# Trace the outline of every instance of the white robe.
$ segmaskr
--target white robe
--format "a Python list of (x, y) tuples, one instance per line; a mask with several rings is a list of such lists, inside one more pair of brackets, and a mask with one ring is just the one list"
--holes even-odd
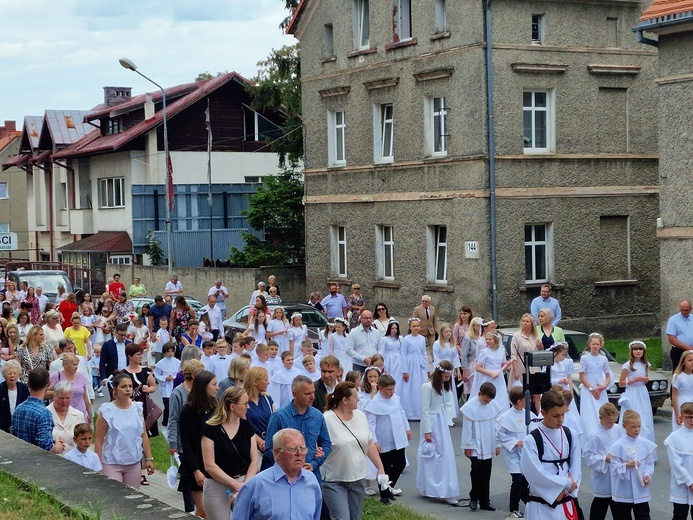
[(421, 388), (427, 378), (428, 364), (426, 353), (426, 342), (424, 337), (420, 335), (415, 336), (409, 335), (403, 338), (403, 349), (405, 361), (405, 370), (409, 375), (409, 382), (402, 382), (402, 392), (398, 394), (401, 398), (402, 405), (409, 420), (420, 420), (421, 416)]
[[(677, 388), (678, 404), (679, 409), (684, 402), (693, 402), (693, 374), (686, 374), (684, 371), (679, 374), (674, 376), (672, 380), (672, 388)], [(672, 410), (672, 431), (675, 431), (683, 427), (676, 423), (674, 412)]]
[[(159, 391), (162, 397), (170, 397), (173, 387), (175, 377), (178, 374), (181, 362), (174, 357), (163, 357), (155, 366), (154, 373), (155, 377), (159, 382)], [(166, 381), (168, 375), (173, 376), (173, 379)]]
[[(289, 341), (288, 334), (279, 334), (275, 335), (268, 339), (277, 342), (279, 348), (278, 355), (284, 352), (289, 350)], [(277, 318), (270, 321), (267, 326), (267, 332), (279, 332), (284, 330), (288, 330), (288, 322), (285, 323), (284, 321)]]
[(303, 375), (303, 371), (298, 369), (293, 365), (291, 369), (287, 369), (284, 367), (274, 373), (270, 380), (275, 386), (278, 395), (270, 394), (275, 402), (277, 409), (278, 409), (287, 405), (293, 400), (292, 387), (293, 379), (299, 375)]
[(386, 336), (380, 339), (377, 350), (378, 353), (383, 356), (385, 369), (387, 373), (393, 377), (396, 383), (395, 391), (401, 398), (403, 390), (403, 373), (407, 371), (405, 360), (403, 354), (403, 342), (401, 337)]
[(387, 452), (404, 448), (410, 445), (406, 433), (410, 428), (406, 415), (403, 409), (399, 398), (396, 394), (388, 399), (384, 398), (378, 391), (365, 408), (365, 410), (372, 436), (372, 441), (380, 445), (382, 452)]
[[(637, 382), (627, 385), (624, 393), (628, 400), (628, 405), (621, 406), (619, 422), (622, 426), (624, 412), (630, 409), (637, 411), (641, 418), (641, 430), (640, 435), (656, 444), (654, 424), (652, 411), (652, 407), (647, 387), (644, 382)], [(624, 363), (622, 368), (628, 371), (627, 380), (639, 376), (647, 376), (646, 368), (643, 362), (637, 361), (634, 364), (634, 370), (631, 371), (629, 362)], [(654, 462), (658, 461), (656, 451), (653, 455)]]
[(329, 354), (333, 355), (338, 358), (339, 361), (344, 374), (345, 375), (353, 369), (353, 359), (346, 353), (347, 341), (347, 336), (334, 333), (329, 335), (327, 342)]
[(693, 493), (688, 486), (693, 485), (693, 430), (685, 427), (682, 427), (671, 434), (664, 442), (669, 458), (671, 471), (670, 490), (670, 502), (678, 504), (682, 504), (693, 505)]
[(483, 404), (476, 395), (469, 399), (461, 408), (463, 422), (461, 446), (463, 450), (472, 450), (472, 456), (481, 459), (488, 459), (494, 457), (496, 448), (500, 447), (496, 433), (499, 425), (495, 419), (504, 411), (494, 398), (489, 404)]
[(586, 442), (583, 451), (584, 462), (591, 469), (593, 496), (599, 498), (611, 498), (611, 483), (610, 464), (606, 462), (606, 457), (615, 441), (622, 437), (625, 433), (622, 427), (617, 424), (608, 430), (600, 424), (586, 435)]
[[(651, 485), (643, 486), (640, 481), (640, 477), (652, 476), (654, 469), (654, 462), (652, 455), (657, 448), (656, 444), (641, 436), (635, 438), (625, 435), (612, 445), (610, 452), (611, 456), (611, 478), (612, 500), (618, 502), (635, 504), (649, 502), (651, 498)], [(640, 463), (639, 468), (626, 468), (626, 463), (637, 459)]]
[[(527, 427), (525, 424), (525, 410), (512, 407), (503, 413), (496, 419), (499, 425), (497, 433), (497, 439), (502, 449), (507, 469), (509, 473), (521, 473), (521, 459), (522, 447), (517, 445), (518, 442), (523, 441), (527, 434)], [(538, 423), (534, 422), (529, 425), (530, 430), (534, 429)], [(530, 415), (531, 419), (536, 419), (536, 415), (530, 411)]]
[[(536, 442), (533, 436), (529, 435), (525, 437), (521, 459), (521, 466), (522, 472), (530, 485), (530, 494), (541, 498), (549, 503), (553, 503), (563, 491), (568, 492), (571, 486), (571, 477), (579, 486), (569, 495), (577, 498), (581, 476), (581, 464), (579, 436), (571, 432), (570, 455), (570, 463), (565, 463), (558, 468), (553, 462), (540, 462)], [(542, 425), (537, 426), (543, 433), (544, 460), (557, 460), (565, 457), (568, 446), (568, 442), (562, 428), (558, 429), (550, 429)], [(525, 518), (533, 520), (563, 520), (567, 518), (563, 504), (559, 504), (554, 508), (548, 505), (537, 502), (529, 502), (526, 507)], [(564, 506), (569, 509), (572, 505), (568, 503)], [(562, 453), (557, 450), (563, 449)]]
[[(583, 432), (591, 432), (599, 422), (599, 408), (604, 404), (608, 402), (607, 389), (601, 392), (598, 399), (595, 400), (588, 387), (581, 385), (580, 390), (580, 414)], [(585, 373), (585, 378), (591, 387), (595, 387), (605, 382), (606, 375), (611, 373), (609, 367), (607, 358), (603, 355), (593, 355), (589, 352), (582, 355), (580, 362), (580, 373)]]

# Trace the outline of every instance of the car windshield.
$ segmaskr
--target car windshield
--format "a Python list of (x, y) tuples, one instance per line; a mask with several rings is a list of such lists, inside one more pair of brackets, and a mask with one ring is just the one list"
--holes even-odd
[[(564, 335), (569, 347), (569, 356), (575, 361), (579, 361), (581, 356), (587, 350), (587, 340), (589, 336), (585, 334), (568, 334)], [(614, 357), (602, 347), (601, 351), (607, 358), (611, 362), (615, 361)]]
[(59, 285), (63, 285), (68, 293), (72, 292), (72, 287), (66, 275), (59, 273), (37, 273), (33, 274), (19, 274), (19, 282), (27, 282), (29, 287), (42, 287), (44, 295), (57, 295), (58, 291), (57, 288)]

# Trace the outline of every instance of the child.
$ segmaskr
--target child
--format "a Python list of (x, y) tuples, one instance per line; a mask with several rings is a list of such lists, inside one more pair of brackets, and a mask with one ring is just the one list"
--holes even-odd
[(362, 375), (359, 371), (355, 370), (350, 370), (352, 371), (347, 372), (345, 376), (344, 381), (353, 383), (357, 389), (360, 389), (362, 381)]
[(258, 310), (253, 316), (249, 316), (249, 327), (242, 333), (246, 338), (250, 337), (254, 338), (256, 343), (265, 342), (266, 340), (266, 315), (264, 311)]
[(149, 330), (140, 318), (136, 316), (132, 320), (132, 324), (129, 328), (129, 332), (132, 331), (132, 341), (136, 344), (140, 345), (143, 349), (142, 360), (142, 366), (149, 366), (148, 344), (149, 334)]
[(75, 447), (64, 455), (64, 459), (80, 465), (90, 470), (98, 472), (102, 471), (102, 466), (97, 454), (89, 449), (92, 442), (93, 433), (91, 425), (87, 423), (80, 423), (75, 426), (73, 431), (74, 435), (73, 439)]
[(654, 462), (652, 456), (657, 447), (655, 443), (640, 436), (641, 426), (641, 419), (639, 413), (633, 410), (628, 410), (623, 415), (623, 424), (626, 434), (616, 441), (612, 446), (609, 452), (611, 456), (610, 462), (612, 499), (611, 505), (613, 517), (619, 520), (630, 519), (633, 510), (635, 520), (650, 520), (649, 502), (651, 498), (650, 486), (652, 474), (654, 470)]
[(292, 399), (292, 386), (293, 380), (296, 376), (301, 375), (301, 371), (294, 367), (294, 357), (292, 351), (286, 351), (281, 354), (281, 358), (283, 367), (276, 371), (272, 376), (270, 380), (275, 386), (277, 394), (272, 396), (278, 404), (276, 408), (280, 408), (289, 404)]
[(453, 364), (455, 376), (458, 380), (462, 379), (460, 358), (452, 340), (452, 327), (448, 324), (443, 324), (440, 329), (439, 334), (439, 339), (435, 341), (432, 348), (433, 352), (434, 365), (436, 365), (442, 360), (448, 360)]
[(258, 358), (251, 363), (251, 367), (261, 367), (267, 369), (268, 375), (272, 375), (272, 368), (268, 362), (270, 355), (270, 349), (266, 343), (260, 343), (256, 346), (255, 351)]
[(373, 366), (378, 368), (381, 372), (381, 374), (389, 373), (385, 370), (385, 364), (383, 356), (380, 354), (376, 353), (371, 356), (371, 360), (369, 366)]
[(267, 361), (268, 366), (269, 364), (268, 372), (270, 376), (275, 372), (281, 368), (281, 358), (279, 354), (280, 347), (278, 343), (273, 340), (271, 340), (267, 343), (269, 355)]
[(303, 364), (302, 361), (305, 356), (310, 355), (312, 356), (314, 353), (313, 345), (310, 339), (304, 339), (301, 343), (300, 349), (300, 353), (294, 357), (295, 363)]
[[(641, 435), (652, 442), (656, 442), (651, 404), (647, 387), (649, 380), (649, 365), (646, 354), (646, 346), (644, 342), (636, 340), (629, 343), (629, 360), (623, 366), (618, 383), (620, 387), (625, 387), (625, 392), (619, 401), (621, 405), (621, 419), (618, 423), (623, 424), (623, 415), (629, 408), (640, 412), (642, 424)], [(653, 455), (653, 461), (657, 463), (657, 456), (656, 451)]]
[(288, 351), (289, 349), (288, 330), (289, 324), (284, 310), (280, 305), (273, 310), (271, 318), (267, 324), (267, 329), (266, 336), (268, 341), (271, 340), (277, 342), (280, 352)]
[(171, 337), (168, 328), (168, 317), (163, 316), (159, 319), (160, 329), (156, 332), (154, 349), (153, 354), (154, 354), (155, 362), (158, 363), (163, 357), (163, 345), (171, 341)]
[(202, 342), (202, 349), (203, 353), (200, 359), (204, 366), (206, 371), (212, 371), (213, 368), (212, 365), (215, 344), (212, 340), (207, 340)]
[(92, 383), (94, 391), (97, 392), (99, 397), (104, 397), (101, 389), (100, 366), (100, 356), (102, 345), (100, 344), (95, 344), (93, 351), (93, 355), (90, 361), (90, 365), (92, 378)]
[(409, 333), (403, 340), (403, 351), (405, 362), (405, 370), (408, 375), (407, 380), (403, 381), (402, 388), (400, 395), (408, 420), (420, 420), (421, 416), (421, 387), (430, 375), (428, 371), (429, 366), (426, 351), (426, 341), (424, 337), (420, 335), (421, 326), (419, 320), (415, 318), (408, 319)]
[(167, 428), (169, 413), (169, 400), (173, 387), (174, 380), (180, 368), (180, 361), (174, 357), (177, 345), (174, 340), (165, 344), (162, 348), (163, 359), (156, 363), (154, 373), (156, 379), (160, 382), (159, 389), (162, 399), (164, 405), (164, 409), (162, 421), (162, 426)]
[(676, 431), (684, 424), (680, 412), (681, 406), (687, 402), (693, 402), (693, 351), (684, 351), (678, 365), (675, 369), (672, 378), (671, 401), (673, 410), (672, 417), (672, 431)]
[(346, 319), (338, 317), (334, 321), (334, 332), (327, 337), (327, 352), (331, 355), (333, 355), (339, 359), (341, 367), (347, 372), (353, 369), (353, 359), (346, 353), (347, 343), (347, 336), (346, 332), (348, 327), (348, 323)]
[(578, 436), (573, 434), (569, 428), (563, 426), (564, 417), (568, 408), (562, 395), (550, 390), (542, 394), (541, 401), (542, 422), (524, 438), (521, 459), (521, 470), (529, 485), (529, 498), (525, 512), (526, 518), (552, 520), (556, 519), (578, 518), (578, 506), (576, 501), (581, 475), (580, 443)]
[(319, 331), (318, 340), (319, 348), (323, 348), (327, 345), (327, 341), (332, 334), (334, 333), (335, 329), (335, 318), (329, 318), (326, 325), (324, 329)]
[(465, 456), (471, 460), (470, 474), (472, 486), (470, 492), (469, 508), (474, 512), (479, 506), (482, 510), (496, 511), (490, 503), (490, 482), (492, 467), (492, 457), (500, 454), (500, 446), (496, 437), (498, 425), (496, 419), (504, 410), (496, 399), (496, 388), (491, 382), (484, 382), (480, 386), (477, 396), (469, 399), (461, 408), (463, 418), (462, 445)]
[(228, 354), (228, 344), (224, 338), (220, 338), (214, 343), (217, 354), (213, 355), (211, 364), (213, 373), (217, 376), (217, 380), (220, 381), (227, 376), (229, 367), (231, 363), (232, 359)]
[(313, 381), (320, 380), (321, 374), (316, 368), (315, 357), (309, 354), (302, 358), (302, 363), (304, 371), (309, 378)]
[[(550, 370), (551, 382), (552, 386), (556, 385), (560, 386), (563, 390), (568, 390), (572, 393), (574, 389), (572, 378), (574, 371), (574, 363), (572, 358), (568, 357), (568, 345), (564, 342), (558, 342), (551, 345), (550, 350), (554, 356), (554, 363)], [(574, 399), (569, 403), (569, 409), (577, 415), (580, 415)]]
[(212, 340), (214, 336), (212, 332), (210, 320), (208, 312), (201, 310), (198, 316), (199, 325), (198, 332), (203, 338), (203, 340)]
[(84, 312), (81, 318), (81, 322), (89, 331), (92, 337), (95, 331), (94, 325), (97, 323), (99, 318), (93, 314), (93, 308), (90, 304), (83, 307)]
[(291, 317), (290, 324), (291, 325), (288, 331), (287, 336), (289, 340), (289, 351), (293, 353), (296, 357), (298, 353), (301, 342), (308, 337), (308, 333), (307, 326), (303, 325), (302, 320), (302, 314), (299, 312), (294, 312)]
[(379, 379), (382, 374), (380, 370), (376, 367), (367, 367), (365, 371), (359, 392), (359, 401), (357, 406), (360, 410), (364, 411), (369, 402), (370, 402), (377, 392), (377, 384)]
[[(587, 434), (583, 455), (584, 461), (591, 469), (593, 493), (594, 497), (590, 509), (589, 520), (605, 520), (607, 512), (611, 504), (611, 482), (610, 465), (611, 457), (609, 453), (614, 442), (624, 435), (623, 428), (616, 424), (619, 414), (615, 404), (607, 403), (601, 406), (599, 410), (599, 424), (592, 431)], [(612, 508), (612, 516), (616, 515)]]
[(416, 479), (417, 488), (425, 496), (439, 498), (449, 505), (460, 506), (458, 499), (460, 492), (453, 445), (449, 427), (456, 408), (452, 379), (454, 367), (451, 361), (443, 359), (438, 363), (431, 377), (421, 388), (422, 416), (420, 427), (422, 442), (417, 454), (418, 465)]
[(683, 420), (683, 426), (668, 436), (664, 443), (667, 448), (671, 470), (670, 493), (670, 500), (673, 504), (673, 520), (686, 520), (691, 509), (692, 511), (693, 497), (693, 459), (691, 455), (691, 446), (693, 446), (693, 402), (686, 402), (681, 407), (679, 414)]
[[(497, 440), (501, 447), (508, 472), (511, 476), (512, 481), (510, 489), (509, 507), (510, 513), (509, 518), (524, 518), (519, 508), (522, 491), (527, 484), (522, 474), (520, 465), (523, 442), (529, 427), (525, 424), (525, 407), (526, 403), (522, 387), (515, 386), (509, 390), (509, 399), (512, 407), (503, 413), (496, 419), (498, 423)], [(536, 415), (530, 411), (530, 419), (535, 421)], [(529, 424), (530, 430), (535, 427), (536, 421)]]
[(240, 334), (238, 334), (232, 338), (226, 336), (227, 343), (231, 343), (231, 357), (232, 359), (238, 356), (244, 352), (245, 338)]
[(580, 379), (581, 383), (580, 402), (580, 412), (582, 423), (582, 431), (591, 432), (598, 423), (598, 411), (600, 406), (609, 401), (605, 390), (610, 386), (611, 376), (607, 358), (600, 353), (604, 342), (603, 336), (598, 333), (591, 333), (588, 338), (588, 346), (580, 361)]
[[(378, 391), (365, 409), (373, 441), (378, 449), (385, 472), (389, 477), (391, 482), (391, 494), (401, 494), (401, 490), (393, 489), (406, 466), (406, 459), (405, 450), (411, 439), (411, 430), (404, 410), (400, 402), (400, 398), (395, 394), (395, 381), (391, 376), (384, 374), (379, 378), (377, 387)], [(381, 502), (389, 504), (393, 497), (386, 494), (381, 493)]]
[(572, 410), (570, 406), (573, 400), (573, 395), (571, 391), (565, 390), (559, 385), (551, 386), (551, 390), (552, 390), (563, 396), (566, 406), (568, 406), (568, 410), (565, 415), (564, 420), (564, 425), (568, 427), (584, 441), (583, 434), (584, 433), (581, 427), (580, 414)]
[(401, 398), (401, 393), (404, 387), (403, 383), (408, 380), (409, 376), (407, 372), (406, 363), (403, 354), (403, 339), (400, 335), (399, 324), (396, 320), (390, 319), (387, 326), (386, 332), (384, 337), (380, 339), (377, 350), (378, 354), (382, 355), (389, 374), (396, 380), (396, 390)]
[(243, 342), (244, 348), (243, 352), (251, 356), (251, 358), (253, 361), (257, 359), (257, 355), (255, 349), (256, 339), (251, 336), (243, 338)]
[(495, 333), (485, 333), (486, 347), (478, 353), (477, 358), (476, 372), (470, 395), (475, 395), (479, 390), (481, 386), (484, 382), (490, 382), (496, 389), (496, 400), (504, 413), (510, 405), (507, 388), (503, 372), (512, 364), (512, 360), (506, 360), (505, 349), (501, 347), (501, 336)]

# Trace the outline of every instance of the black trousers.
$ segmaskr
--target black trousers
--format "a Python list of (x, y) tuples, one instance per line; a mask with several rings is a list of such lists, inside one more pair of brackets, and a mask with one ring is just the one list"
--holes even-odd
[(168, 425), (169, 413), (169, 402), (170, 398), (168, 397), (162, 397), (162, 399), (164, 407), (162, 421), (162, 426), (166, 427)]
[[(613, 518), (619, 520), (630, 520), (632, 517), (635, 520), (651, 520), (649, 503), (643, 503), (637, 504), (612, 501), (611, 508)], [(631, 517), (631, 510), (633, 514)]]
[(406, 461), (405, 448), (379, 453), (386, 474), (388, 475), (393, 487), (395, 487), (398, 480), (406, 466)]
[(688, 515), (690, 510), (690, 516), (693, 520), (693, 506), (686, 504), (681, 504), (673, 503), (673, 516), (672, 520), (687, 520)]
[(471, 457), (471, 463), (470, 478), (472, 485), (470, 492), (470, 500), (478, 501), (482, 505), (487, 505), (490, 501), (490, 481), (492, 469), (492, 459), (479, 459), (476, 457)]
[[(612, 503), (611, 497), (594, 497), (590, 509), (590, 514), (589, 516), (590, 520), (605, 520), (608, 510)], [(612, 516), (615, 517), (615, 514), (612, 507)]]
[(511, 482), (509, 505), (509, 511), (511, 512), (518, 511), (520, 503), (521, 495), (523, 488), (527, 486), (528, 484), (524, 476), (520, 473), (511, 473), (512, 483)]

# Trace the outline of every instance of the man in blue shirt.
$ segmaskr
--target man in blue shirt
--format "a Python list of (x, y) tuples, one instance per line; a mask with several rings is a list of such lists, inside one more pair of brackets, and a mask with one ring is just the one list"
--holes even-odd
[(326, 296), (321, 302), (328, 318), (338, 318), (336, 317), (346, 318), (348, 306), (344, 296), (339, 293), (339, 285), (335, 283), (330, 285), (330, 295)]
[(672, 372), (678, 366), (680, 359), (684, 351), (693, 349), (693, 320), (690, 315), (692, 307), (690, 300), (685, 299), (680, 302), (679, 307), (680, 312), (670, 317), (668, 321), (666, 330), (667, 338), (671, 346), (670, 355), (672, 362)]
[(261, 472), (244, 484), (237, 496), (233, 516), (246, 520), (319, 520), (321, 512), (322, 500), (320, 488), (314, 473), (306, 469), (306, 455), (308, 448), (301, 433), (293, 428), (284, 428), (267, 438), (267, 444), (273, 444), (273, 455), (276, 462), (273, 466)]
[(30, 392), (29, 397), (22, 403), (17, 406), (12, 416), (11, 434), (42, 449), (58, 454), (63, 453), (65, 446), (62, 440), (54, 441), (52, 432), (54, 425), (51, 413), (46, 408), (43, 401), (49, 384), (49, 372), (44, 368), (35, 368), (28, 373), (28, 384)]
[(170, 304), (166, 303), (161, 295), (157, 295), (154, 299), (154, 305), (150, 307), (150, 312), (149, 314), (152, 319), (148, 320), (149, 324), (150, 333), (155, 334), (159, 329), (159, 320), (163, 317), (169, 319), (172, 308)]
[(548, 308), (553, 312), (554, 316), (552, 323), (556, 327), (561, 320), (562, 316), (561, 308), (558, 300), (551, 296), (551, 286), (548, 284), (543, 284), (540, 290), (540, 296), (539, 296), (532, 300), (531, 304), (530, 311), (535, 320), (538, 321), (538, 314), (541, 309)]

